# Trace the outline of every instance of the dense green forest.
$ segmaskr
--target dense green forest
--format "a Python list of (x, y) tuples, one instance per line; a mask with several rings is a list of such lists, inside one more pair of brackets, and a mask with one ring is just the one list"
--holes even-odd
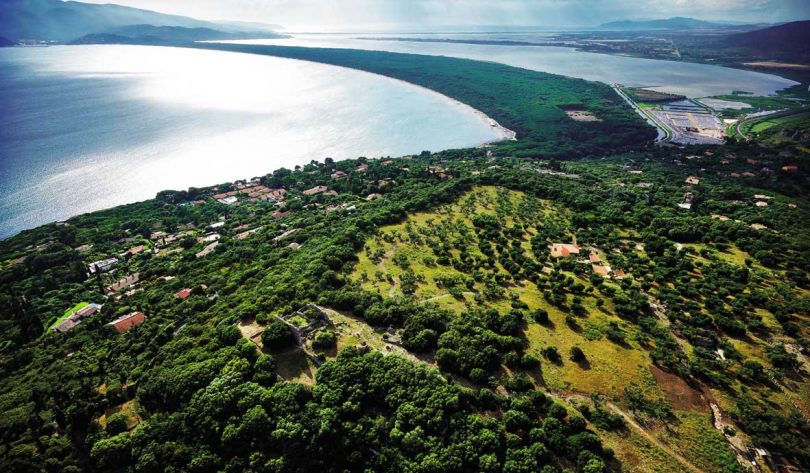
[[(733, 140), (723, 147), (680, 149), (647, 144), (650, 133), (606, 86), (475, 61), (382, 53), (261, 47), (250, 51), (358, 67), (427, 86), (474, 106), (519, 133), (516, 143), (395, 158), (314, 161), (252, 180), (160, 193), (156, 198), (39, 227), (0, 242), (0, 471), (55, 471), (368, 471), (467, 472), (745, 471), (751, 447), (764, 448), (781, 464), (810, 468), (808, 405), (808, 222), (806, 153), (791, 141), (767, 146)], [(103, 304), (101, 310), (63, 333), (51, 328), (81, 303)], [(591, 130), (567, 117), (562, 109), (576, 103), (603, 119)], [(120, 333), (108, 323), (135, 310), (147, 316), (141, 324)], [(553, 244), (579, 245), (580, 257), (552, 256)], [(611, 275), (601, 276), (588, 259), (588, 250), (607, 262)], [(714, 408), (722, 414), (722, 428), (714, 428)]]

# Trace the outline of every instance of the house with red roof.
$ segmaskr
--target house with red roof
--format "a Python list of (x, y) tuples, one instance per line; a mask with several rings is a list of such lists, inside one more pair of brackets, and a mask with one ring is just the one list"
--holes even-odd
[(135, 311), (121, 316), (107, 324), (115, 328), (118, 333), (123, 333), (129, 331), (133, 327), (142, 324), (147, 318), (143, 312)]

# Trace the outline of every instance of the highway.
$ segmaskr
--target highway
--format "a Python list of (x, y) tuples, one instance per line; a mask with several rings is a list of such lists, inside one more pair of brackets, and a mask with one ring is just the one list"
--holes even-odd
[(612, 87), (616, 93), (620, 96), (640, 115), (645, 118), (647, 122), (656, 127), (658, 131), (658, 135), (656, 139), (657, 142), (667, 142), (671, 140), (674, 134), (672, 130), (651, 114), (648, 113), (640, 107), (629, 97), (621, 90), (621, 86), (618, 84), (612, 84)]

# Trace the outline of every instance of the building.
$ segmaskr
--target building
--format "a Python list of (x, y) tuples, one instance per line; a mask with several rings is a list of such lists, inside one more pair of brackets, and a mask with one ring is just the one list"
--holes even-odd
[(284, 217), (290, 213), (289, 211), (284, 212), (280, 211), (276, 211), (272, 216), (272, 217), (274, 220), (278, 220)]
[(378, 193), (372, 193), (367, 196), (366, 199), (368, 201), (374, 200), (382, 196)]
[(184, 288), (174, 294), (175, 297), (182, 300), (188, 299), (192, 293), (192, 289), (188, 288)]
[(327, 191), (328, 187), (326, 186), (320, 185), (303, 191), (304, 196), (305, 195), (310, 196), (322, 193), (326, 191)]
[(88, 266), (89, 274), (94, 274), (98, 271), (103, 272), (108, 272), (113, 267), (118, 264), (120, 260), (117, 258), (113, 257), (89, 263)]
[(109, 294), (113, 293), (130, 286), (135, 284), (139, 282), (139, 273), (134, 273), (123, 278), (110, 285), (105, 288), (105, 293)]
[(612, 269), (608, 266), (604, 266), (593, 264), (592, 267), (593, 272), (597, 275), (603, 277), (609, 277), (611, 270)]
[(118, 333), (128, 332), (133, 327), (142, 324), (147, 318), (143, 312), (135, 311), (121, 316), (107, 324), (113, 326)]
[(790, 166), (783, 166), (781, 169), (786, 172), (794, 172), (799, 170), (798, 166), (792, 165)]
[(602, 261), (598, 254), (595, 252), (591, 252), (589, 255), (589, 260), (593, 263), (599, 263)]
[(337, 180), (347, 177), (347, 174), (344, 172), (339, 170), (331, 174), (331, 178)]
[(238, 198), (235, 196), (228, 196), (220, 199), (216, 199), (219, 200), (217, 201), (225, 205), (231, 205), (237, 202)]
[(53, 327), (53, 330), (63, 333), (71, 329), (80, 324), (82, 320), (95, 314), (100, 310), (102, 306), (98, 304), (88, 304), (73, 312), (64, 320)]
[(567, 257), (573, 254), (580, 255), (580, 249), (577, 245), (571, 244), (555, 243), (550, 246), (551, 250), (551, 256), (555, 258)]
[(202, 250), (195, 255), (197, 259), (198, 258), (203, 257), (210, 253), (214, 251), (214, 250), (219, 244), (218, 240), (213, 242), (208, 245)]
[(767, 207), (768, 205), (768, 203), (764, 201), (758, 201), (754, 204), (758, 207)]
[(697, 185), (700, 183), (700, 179), (694, 176), (688, 176), (685, 182), (688, 184), (693, 185)]

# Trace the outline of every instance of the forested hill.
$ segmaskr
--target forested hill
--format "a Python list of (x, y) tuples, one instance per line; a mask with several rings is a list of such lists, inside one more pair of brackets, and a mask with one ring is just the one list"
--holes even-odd
[(774, 54), (778, 57), (784, 57), (799, 61), (810, 62), (810, 46), (810, 20), (792, 22), (768, 28), (728, 36), (724, 40), (725, 45), (729, 47), (740, 47), (749, 48), (760, 53)]
[[(496, 148), (519, 156), (550, 157), (569, 159), (603, 155), (608, 152), (642, 146), (655, 138), (655, 131), (632, 111), (628, 105), (607, 85), (494, 63), (454, 58), (373, 51), (214, 43), (207, 43), (196, 46), (203, 48), (283, 57), (318, 62), (362, 70), (402, 80), (434, 90), (475, 108), (517, 133), (518, 142), (500, 144)], [(599, 121), (584, 123), (571, 120), (564, 111), (573, 108), (591, 112)]]

